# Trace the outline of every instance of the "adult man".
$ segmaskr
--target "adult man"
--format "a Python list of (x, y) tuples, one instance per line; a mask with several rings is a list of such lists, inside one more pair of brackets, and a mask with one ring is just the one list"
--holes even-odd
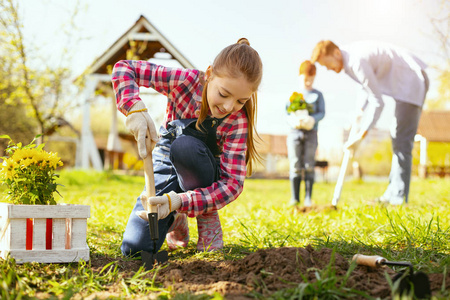
[(369, 41), (363, 41), (340, 47), (328, 40), (318, 42), (313, 52), (311, 62), (316, 62), (325, 67), (338, 73), (342, 70), (349, 76), (361, 85), (367, 93), (367, 97), (361, 106), (361, 113), (364, 117), (359, 125), (359, 130), (346, 141), (345, 147), (351, 148), (366, 135), (368, 130), (372, 128), (378, 120), (384, 107), (382, 95), (391, 96), (395, 101), (395, 118), (390, 130), (392, 139), (393, 155), (389, 180), (389, 185), (383, 196), (377, 199), (381, 202), (396, 205), (408, 202), (411, 173), (413, 144), (426, 94), (429, 84), (428, 78), (425, 72), (426, 64), (416, 57), (405, 50), (391, 45)]

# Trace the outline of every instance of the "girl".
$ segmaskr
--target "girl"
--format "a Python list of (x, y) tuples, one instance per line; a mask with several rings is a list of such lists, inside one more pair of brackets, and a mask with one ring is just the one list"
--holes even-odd
[(315, 178), (314, 168), (315, 164), (315, 155), (318, 144), (317, 137), (318, 122), (324, 118), (325, 112), (325, 108), (324, 99), (322, 93), (312, 87), (316, 73), (316, 66), (306, 59), (301, 65), (299, 71), (300, 78), (304, 87), (302, 91), (306, 102), (310, 109), (309, 115), (304, 118), (303, 116), (296, 118), (295, 115), (289, 120), (293, 120), (290, 124), (292, 128), (287, 138), (287, 144), (288, 156), (290, 164), (291, 198), (290, 205), (297, 205), (300, 201), (300, 186), (303, 176), (305, 183), (305, 200), (304, 204), (307, 208), (312, 205), (311, 196), (312, 198), (312, 190)]
[[(148, 199), (142, 194), (137, 200), (126, 227), (121, 248), (123, 254), (133, 256), (143, 250), (150, 252), (159, 250), (166, 236), (169, 250), (187, 246), (189, 239), (187, 216), (196, 217), (199, 237), (197, 247), (199, 251), (211, 251), (223, 248), (222, 230), (217, 210), (232, 202), (240, 195), (247, 172), (251, 174), (253, 160), (260, 158), (255, 149), (254, 141), (257, 103), (257, 90), (262, 78), (262, 63), (258, 54), (250, 45), (247, 39), (242, 38), (238, 42), (223, 49), (204, 73), (198, 70), (168, 68), (145, 61), (120, 61), (114, 66), (112, 80), (119, 111), (126, 115), (126, 126), (135, 136), (141, 158), (145, 158), (151, 149), (151, 141), (145, 139), (147, 133), (156, 144), (153, 154), (156, 196)], [(165, 118), (159, 132), (159, 140), (152, 120), (139, 96), (139, 86), (150, 87), (168, 98)], [(150, 235), (144, 207), (159, 204), (158, 218), (159, 238), (155, 246)]]

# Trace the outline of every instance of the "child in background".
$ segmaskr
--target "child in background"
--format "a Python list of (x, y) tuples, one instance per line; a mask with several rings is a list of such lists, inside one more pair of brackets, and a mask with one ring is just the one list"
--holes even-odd
[[(153, 156), (156, 196), (148, 199), (143, 194), (139, 196), (129, 218), (124, 234), (121, 249), (124, 255), (133, 256), (143, 251), (159, 251), (166, 237), (169, 249), (173, 250), (179, 247), (186, 247), (189, 240), (187, 217), (196, 217), (199, 237), (196, 248), (200, 251), (211, 251), (223, 248), (223, 237), (218, 210), (235, 200), (242, 193), (244, 180), (247, 174), (251, 174), (253, 161), (259, 157), (255, 149), (254, 139), (256, 132), (257, 89), (262, 79), (262, 62), (257, 52), (250, 45), (247, 39), (242, 38), (238, 42), (223, 49), (208, 68), (205, 73), (194, 69), (167, 68), (144, 61), (119, 61), (114, 67), (112, 78), (118, 108), (126, 117), (126, 126), (134, 135), (137, 141), (140, 157), (145, 158), (152, 147), (146, 138), (147, 131), (151, 139), (156, 145), (153, 151)], [(159, 132), (159, 139), (153, 122), (144, 104), (139, 97), (139, 86), (149, 87), (166, 96), (168, 100), (165, 118)], [(145, 209), (151, 205), (159, 205), (159, 240), (155, 246), (151, 240)]]
[(306, 115), (290, 112), (288, 118), (291, 130), (287, 138), (287, 144), (288, 156), (290, 167), (291, 196), (290, 205), (296, 205), (300, 203), (300, 187), (303, 175), (305, 183), (305, 197), (304, 206), (308, 207), (312, 205), (311, 196), (312, 198), (312, 190), (315, 178), (314, 168), (316, 151), (318, 144), (317, 136), (318, 122), (324, 118), (325, 112), (325, 107), (323, 94), (312, 87), (316, 73), (316, 67), (310, 61), (306, 60), (301, 65), (299, 71), (300, 78), (304, 87), (301, 92), (303, 96), (309, 111)]

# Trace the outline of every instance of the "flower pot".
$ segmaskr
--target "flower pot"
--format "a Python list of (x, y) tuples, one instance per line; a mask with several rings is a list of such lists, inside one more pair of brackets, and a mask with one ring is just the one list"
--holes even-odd
[(56, 205), (16, 205), (5, 203), (0, 203), (0, 257), (5, 258), (9, 255), (15, 259), (17, 263), (33, 262), (46, 263), (61, 263), (76, 262), (80, 260), (89, 261), (89, 248), (86, 243), (87, 225), (87, 220), (90, 216), (90, 205), (68, 205), (64, 204)]

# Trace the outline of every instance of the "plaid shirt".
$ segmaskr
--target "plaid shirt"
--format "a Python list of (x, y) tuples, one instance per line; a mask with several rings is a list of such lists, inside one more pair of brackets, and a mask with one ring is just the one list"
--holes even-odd
[[(177, 119), (184, 119), (197, 118), (200, 110), (203, 87), (203, 73), (198, 70), (172, 68), (156, 65), (146, 61), (119, 61), (113, 68), (112, 81), (118, 108), (126, 116), (134, 104), (141, 100), (139, 96), (139, 86), (149, 87), (166, 96), (168, 100), (163, 126), (166, 127), (168, 122)], [(243, 189), (243, 185), (246, 174), (246, 166), (245, 159), (248, 121), (245, 113), (242, 109), (227, 116), (217, 128), (217, 142), (222, 151), (220, 162), (221, 178), (208, 187), (196, 189), (179, 194), (183, 202), (179, 211), (187, 213), (191, 217), (220, 209), (237, 198)]]

